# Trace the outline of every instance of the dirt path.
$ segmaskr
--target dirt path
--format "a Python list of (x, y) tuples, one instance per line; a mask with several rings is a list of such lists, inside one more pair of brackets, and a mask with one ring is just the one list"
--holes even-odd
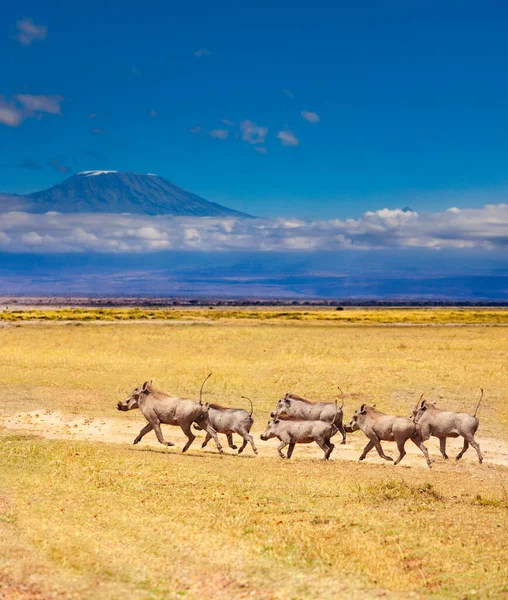
[[(130, 444), (147, 421), (143, 419), (91, 417), (68, 415), (55, 411), (41, 409), (9, 416), (0, 416), (0, 425), (8, 429), (22, 430), (51, 439), (67, 439), (126, 444)], [(498, 439), (483, 438), (479, 435), (478, 439), (486, 463), (496, 464), (508, 467), (508, 443)], [(348, 443), (344, 446), (338, 443), (340, 436), (336, 437), (336, 446), (331, 460), (348, 460), (357, 461), (366, 442), (366, 438), (358, 432), (348, 436)], [(406, 447), (408, 454), (400, 465), (427, 469), (422, 453), (410, 441)], [(168, 449), (168, 453), (179, 452), (187, 439), (179, 428), (164, 426), (164, 435), (177, 445), (173, 448)], [(253, 432), (260, 455), (276, 457), (277, 440), (262, 441), (258, 438), (261, 431), (257, 430)], [(321, 458), (322, 452), (315, 444), (310, 445), (298, 445), (291, 460), (302, 458)], [(432, 437), (426, 444), (432, 457), (439, 463), (446, 464), (440, 456), (438, 440)], [(152, 431), (144, 437), (138, 448), (161, 447)], [(462, 447), (461, 440), (449, 440), (447, 450), (450, 457), (454, 457)], [(462, 463), (478, 463), (476, 454), (471, 448), (462, 459)], [(200, 448), (204, 435), (196, 431), (197, 438), (191, 448), (192, 452), (203, 452)], [(385, 443), (383, 445), (392, 458), (396, 456), (396, 449), (393, 443)], [(368, 462), (385, 462), (372, 450), (366, 460)], [(225, 436), (220, 436), (225, 452), (233, 454), (237, 452), (228, 448)], [(212, 440), (204, 451), (209, 452), (217, 452)], [(253, 455), (249, 445), (243, 453)], [(450, 459), (449, 466), (455, 465), (455, 460)], [(234, 436), (237, 444), (239, 440), (238, 436)]]

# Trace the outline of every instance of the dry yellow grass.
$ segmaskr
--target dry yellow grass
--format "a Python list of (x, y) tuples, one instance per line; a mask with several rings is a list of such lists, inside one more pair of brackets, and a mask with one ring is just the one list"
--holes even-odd
[[(369, 597), (386, 592), (390, 597), (497, 598), (508, 592), (506, 531), (507, 519), (507, 469), (489, 464), (450, 463), (431, 470), (335, 460), (328, 464), (295, 453), (295, 460), (286, 463), (275, 457), (221, 456), (194, 448), (185, 456), (173, 451), (118, 445), (42, 439), (3, 429), (0, 440), (0, 570), (14, 580), (31, 581), (43, 590), (58, 590), (84, 598), (235, 598), (250, 597), (286, 599)], [(4, 415), (40, 407), (91, 416), (116, 416), (115, 402), (148, 377), (171, 393), (196, 397), (203, 375), (214, 372), (205, 399), (240, 406), (242, 393), (254, 398), (258, 433), (276, 399), (289, 389), (313, 399), (334, 399), (336, 384), (347, 392), (346, 417), (363, 398), (388, 411), (407, 415), (421, 392), (453, 409), (474, 410), (480, 385), (486, 389), (479, 435), (506, 438), (508, 427), (508, 330), (503, 327), (343, 327), (337, 324), (228, 322), (209, 324), (26, 324), (0, 328), (0, 380), (4, 394), (1, 409)], [(139, 421), (140, 414), (128, 413), (125, 422)]]

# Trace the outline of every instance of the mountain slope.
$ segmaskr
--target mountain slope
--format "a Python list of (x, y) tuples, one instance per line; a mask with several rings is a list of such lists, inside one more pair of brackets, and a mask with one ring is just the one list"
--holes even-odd
[(86, 171), (70, 177), (63, 182), (48, 189), (25, 196), (30, 206), (29, 211), (39, 213), (51, 211), (66, 213), (84, 212), (99, 213), (126, 213), (152, 215), (163, 215), (209, 217), (251, 217), (246, 214), (206, 200), (173, 184), (169, 181), (157, 175), (110, 171)]

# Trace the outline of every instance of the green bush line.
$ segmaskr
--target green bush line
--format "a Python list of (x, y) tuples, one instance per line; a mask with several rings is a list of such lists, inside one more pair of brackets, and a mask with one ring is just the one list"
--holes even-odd
[(333, 311), (286, 311), (238, 310), (217, 310), (140, 309), (136, 308), (112, 309), (65, 308), (52, 310), (5, 310), (0, 312), (0, 321), (9, 322), (36, 321), (115, 321), (148, 320), (176, 321), (180, 320), (193, 321), (243, 320), (322, 321), (350, 324), (508, 324), (508, 310), (457, 310), (435, 309), (346, 310), (337, 312)]

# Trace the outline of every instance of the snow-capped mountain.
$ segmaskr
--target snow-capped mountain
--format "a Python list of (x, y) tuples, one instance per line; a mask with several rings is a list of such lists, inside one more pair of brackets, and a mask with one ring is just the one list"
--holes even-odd
[(39, 213), (54, 211), (65, 213), (120, 213), (206, 217), (249, 217), (249, 215), (206, 200), (173, 184), (169, 181), (156, 175), (111, 171), (83, 171), (46, 190), (30, 194), (21, 198), (27, 202), (27, 211)]

